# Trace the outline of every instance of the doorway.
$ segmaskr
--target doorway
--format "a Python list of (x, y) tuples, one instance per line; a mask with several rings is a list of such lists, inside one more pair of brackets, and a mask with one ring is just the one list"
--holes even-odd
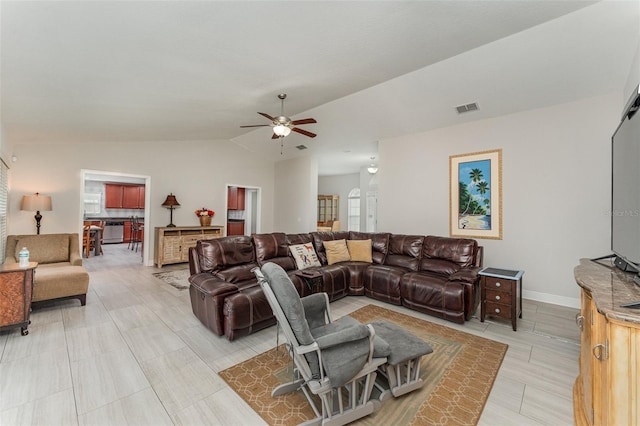
[[(126, 245), (125, 239), (126, 235), (125, 224), (133, 217), (143, 217), (143, 229), (145, 224), (150, 224), (150, 176), (104, 171), (81, 169), (80, 199), (80, 216), (83, 220), (79, 227), (81, 233), (84, 221), (100, 221), (104, 223), (105, 233), (103, 237), (104, 244), (117, 244)], [(137, 205), (114, 205), (111, 199), (111, 191), (119, 185), (131, 190), (131, 187), (138, 187), (139, 200)], [(153, 261), (149, 259), (149, 246), (151, 227), (147, 225), (146, 232), (142, 232), (142, 243), (137, 251), (132, 251), (132, 256), (139, 255), (144, 266), (151, 266)], [(109, 196), (110, 200), (107, 200), (107, 188), (109, 188)]]
[(261, 226), (260, 220), (261, 214), (261, 188), (241, 185), (227, 184), (226, 189), (227, 200), (226, 204), (227, 208), (226, 215), (227, 222), (226, 227), (226, 235), (249, 235), (260, 232)]

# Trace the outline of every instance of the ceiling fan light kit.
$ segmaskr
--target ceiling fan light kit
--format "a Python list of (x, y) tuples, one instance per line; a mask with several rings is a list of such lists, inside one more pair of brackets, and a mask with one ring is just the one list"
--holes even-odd
[(305, 124), (310, 124), (317, 123), (316, 119), (310, 118), (296, 120), (292, 120), (287, 116), (284, 115), (284, 101), (288, 95), (283, 93), (278, 95), (278, 97), (281, 101), (281, 112), (280, 116), (274, 117), (262, 112), (257, 113), (271, 121), (271, 124), (255, 125), (250, 125), (240, 126), (241, 128), (260, 127), (264, 127), (271, 126), (273, 131), (272, 139), (281, 139), (281, 146), (282, 144), (282, 138), (288, 136), (292, 131), (306, 136), (312, 138), (316, 137), (316, 134), (299, 128), (294, 126)]
[(284, 137), (288, 136), (291, 132), (291, 129), (284, 125), (280, 124), (276, 126), (273, 129), (274, 134), (280, 137)]

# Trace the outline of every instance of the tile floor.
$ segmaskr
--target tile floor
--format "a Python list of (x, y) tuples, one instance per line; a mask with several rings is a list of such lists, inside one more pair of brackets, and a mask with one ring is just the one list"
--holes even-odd
[[(21, 336), (19, 328), (0, 333), (0, 425), (125, 425), (261, 425), (265, 423), (226, 385), (217, 372), (269, 349), (275, 345), (275, 326), (231, 343), (211, 333), (191, 313), (188, 290), (177, 290), (152, 276), (156, 268), (142, 266), (140, 254), (126, 249), (126, 245), (107, 245), (103, 256), (84, 259), (91, 278), (87, 304), (82, 308), (76, 300), (54, 303), (33, 311), (28, 336)], [(578, 374), (579, 332), (574, 321), (575, 309), (525, 300), (523, 319), (518, 321), (518, 331), (513, 333), (509, 322), (472, 320), (463, 325), (458, 325), (363, 297), (349, 297), (332, 303), (332, 312), (338, 317), (371, 303), (509, 344), (509, 348), (480, 421), (480, 425), (573, 425), (572, 386)]]

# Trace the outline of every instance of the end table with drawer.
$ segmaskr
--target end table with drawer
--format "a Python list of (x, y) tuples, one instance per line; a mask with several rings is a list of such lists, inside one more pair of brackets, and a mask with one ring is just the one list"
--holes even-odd
[(513, 331), (517, 330), (517, 318), (522, 318), (522, 276), (525, 271), (517, 270), (511, 270), (488, 267), (480, 271), (481, 312), (480, 321), (484, 322), (486, 315), (491, 315), (506, 319), (511, 319)]

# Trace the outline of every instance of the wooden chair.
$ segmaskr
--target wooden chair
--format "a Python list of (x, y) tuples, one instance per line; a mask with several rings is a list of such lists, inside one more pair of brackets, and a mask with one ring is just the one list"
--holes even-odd
[(91, 234), (91, 224), (86, 222), (83, 226), (83, 248), (82, 246), (84, 256), (87, 258), (90, 257), (91, 250), (95, 250), (95, 241)]

